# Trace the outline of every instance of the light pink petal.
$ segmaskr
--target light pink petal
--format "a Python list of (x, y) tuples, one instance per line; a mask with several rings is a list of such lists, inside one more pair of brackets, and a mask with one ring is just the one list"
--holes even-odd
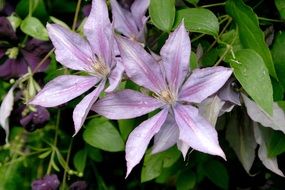
[(47, 28), (49, 36), (55, 48), (56, 60), (62, 64), (63, 65), (71, 69), (76, 70), (83, 70), (87, 71), (90, 70), (91, 63), (92, 51), (90, 46), (87, 41), (78, 34), (67, 29), (59, 25), (55, 24), (47, 24)]
[(118, 44), (121, 54), (123, 63), (127, 74), (135, 83), (151, 90), (158, 93), (166, 88), (165, 80), (164, 82), (163, 77), (160, 68), (160, 66), (151, 55), (146, 52), (142, 46), (138, 43), (122, 37), (117, 36), (117, 40)]
[(160, 52), (160, 53), (165, 71), (166, 77), (171, 90), (177, 93), (181, 85), (184, 81), (186, 76), (189, 71), (189, 60), (191, 51), (191, 47), (189, 35), (184, 26), (184, 22), (182, 22), (180, 26), (171, 34), (165, 44), (162, 48)]
[(223, 157), (225, 160), (225, 156), (223, 151), (219, 145), (217, 132), (214, 127), (205, 119), (198, 113), (198, 109), (189, 105), (185, 105), (177, 104), (174, 109), (175, 119), (179, 128), (180, 133), (179, 136), (179, 140), (180, 140), (187, 144), (194, 149), (202, 152)]
[(143, 22), (145, 19), (146, 18), (145, 15), (150, 3), (150, 0), (135, 0), (132, 5), (131, 8), (132, 15), (133, 15), (137, 24), (137, 25), (140, 29), (143, 28), (144, 23)]
[(155, 135), (154, 140), (154, 144), (152, 148), (152, 152), (153, 154), (161, 152), (166, 150), (176, 144), (177, 141), (179, 136), (179, 130), (177, 125), (173, 117), (169, 115), (168, 116), (165, 122), (158, 133)]
[(194, 70), (192, 74), (188, 79), (183, 85), (179, 95), (179, 99), (183, 101), (198, 103), (202, 102), (205, 99), (216, 92), (224, 85), (231, 75), (232, 73), (232, 69), (220, 66), (216, 66), (218, 67), (203, 68), (205, 69), (198, 69)]
[(53, 107), (67, 102), (73, 99), (82, 94), (88, 90), (96, 84), (100, 79), (97, 78), (92, 76), (84, 76), (68, 75), (64, 75), (58, 77), (47, 83), (41, 91), (33, 98), (29, 104), (39, 105), (45, 107)]
[(121, 7), (117, 1), (118, 0), (111, 0), (112, 14), (113, 18), (113, 22), (115, 29), (124, 35), (130, 38), (134, 38), (138, 33), (139, 32), (134, 18), (130, 11), (125, 9)]
[(73, 112), (73, 119), (75, 128), (75, 132), (74, 136), (76, 135), (81, 128), (91, 108), (94, 103), (98, 98), (100, 94), (103, 90), (105, 85), (105, 81), (101, 81), (94, 91), (93, 89), (91, 93), (84, 97), (80, 103), (76, 105), (76, 106)]
[(142, 123), (131, 132), (126, 143), (126, 150), (127, 172), (126, 177), (129, 175), (134, 166), (135, 166), (139, 163), (143, 156), (152, 137), (158, 132), (165, 121), (167, 117), (168, 111), (168, 109), (164, 109), (151, 118), (147, 120)]
[(183, 156), (184, 160), (186, 160), (186, 158), (188, 151), (190, 147), (186, 142), (179, 140), (177, 142), (177, 147), (181, 152)]
[(9, 131), (9, 117), (12, 111), (14, 103), (14, 90), (18, 84), (19, 83), (15, 83), (10, 89), (4, 98), (1, 104), (0, 109), (0, 124), (5, 131), (6, 135), (6, 143), (8, 143)]
[(112, 28), (109, 18), (107, 5), (105, 0), (93, 0), (92, 2), (92, 6), (90, 14), (87, 19), (85, 24), (84, 25), (84, 32), (93, 49), (97, 56), (104, 60), (106, 64), (110, 66), (112, 63), (112, 53), (113, 42), (114, 40)]
[(122, 64), (120, 59), (117, 59), (117, 62), (114, 69), (111, 72), (109, 78), (108, 76), (109, 83), (109, 87), (104, 91), (107, 92), (112, 92), (119, 84), (122, 78), (123, 72), (124, 72), (124, 68), (123, 64)]
[(124, 90), (122, 91), (108, 94), (103, 98), (97, 101), (91, 109), (101, 115), (110, 119), (128, 119), (138, 117), (155, 110), (165, 105), (161, 102), (153, 98), (132, 90)]

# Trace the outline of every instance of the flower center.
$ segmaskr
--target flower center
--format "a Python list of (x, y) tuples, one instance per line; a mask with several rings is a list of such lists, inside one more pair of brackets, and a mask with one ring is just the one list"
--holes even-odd
[(10, 58), (8, 59), (16, 59), (18, 55), (19, 52), (19, 48), (18, 47), (15, 47), (7, 49), (8, 50), (4, 53)]
[(161, 99), (165, 102), (169, 104), (173, 104), (176, 100), (174, 94), (169, 90), (164, 90), (162, 91), (161, 91), (160, 95), (159, 95)]
[(93, 67), (94, 70), (96, 74), (97, 74), (103, 77), (104, 78), (108, 76), (106, 75), (108, 75), (110, 71), (108, 67), (106, 65), (102, 59), (98, 59), (100, 60), (94, 62)]

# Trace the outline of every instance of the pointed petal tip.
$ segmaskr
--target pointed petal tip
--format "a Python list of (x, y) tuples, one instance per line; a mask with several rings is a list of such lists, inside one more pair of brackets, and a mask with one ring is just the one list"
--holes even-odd
[[(125, 176), (125, 179), (127, 179), (132, 170), (132, 168), (130, 168), (127, 166), (127, 171)], [(128, 165), (128, 164), (127, 164)]]

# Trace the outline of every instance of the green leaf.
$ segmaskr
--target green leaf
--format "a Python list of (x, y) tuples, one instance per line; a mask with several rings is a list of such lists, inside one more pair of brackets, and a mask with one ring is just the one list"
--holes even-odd
[(103, 159), (102, 155), (100, 150), (91, 146), (87, 144), (86, 145), (86, 150), (89, 157), (90, 158), (94, 161), (97, 162), (101, 162)]
[(86, 142), (92, 146), (103, 150), (112, 152), (123, 151), (124, 149), (124, 143), (117, 129), (113, 126), (111, 122), (104, 118), (95, 118), (88, 122), (86, 129), (83, 134), (83, 138)]
[(60, 20), (55, 17), (51, 16), (49, 17), (51, 21), (59, 25), (68, 29), (70, 29), (70, 28), (66, 23), (61, 20)]
[(177, 190), (186, 190), (193, 189), (195, 187), (196, 181), (196, 177), (194, 172), (190, 170), (186, 170), (180, 173), (179, 174), (177, 178), (176, 187)]
[(285, 137), (284, 133), (283, 133), (279, 131), (272, 131), (272, 133), (270, 139), (269, 145), (267, 151), (268, 149), (268, 156), (271, 157), (275, 157), (285, 152)]
[(73, 163), (76, 169), (77, 170), (82, 173), (83, 173), (86, 165), (87, 155), (87, 151), (84, 149), (79, 151), (75, 154), (73, 161)]
[(126, 120), (118, 120), (119, 128), (121, 135), (124, 141), (126, 141), (128, 137), (128, 136), (133, 129), (134, 129), (135, 125), (135, 119), (130, 119)]
[(285, 54), (284, 48), (285, 46), (285, 32), (280, 32), (277, 36), (273, 44), (271, 52), (272, 53), (272, 57), (274, 62), (274, 64), (276, 68), (277, 75), (279, 79), (279, 81), (282, 85), (285, 90)]
[(251, 49), (243, 49), (236, 52), (235, 58), (227, 60), (230, 64), (234, 71), (235, 76), (241, 84), (244, 89), (261, 108), (270, 115), (272, 115), (273, 109), (273, 92), (271, 83), (268, 71), (261, 56)]
[(175, 16), (175, 0), (151, 0), (149, 8), (149, 12), (151, 20), (156, 27), (163, 31), (168, 32), (171, 30), (174, 22)]
[(47, 19), (48, 15), (47, 10), (46, 12), (45, 4), (43, 0), (22, 0), (17, 4), (16, 8), (16, 12), (21, 18), (25, 18), (29, 13), (29, 3), (30, 1), (32, 3), (31, 10), (30, 10), (33, 16), (34, 16), (41, 19)]
[(194, 5), (197, 5), (199, 2), (199, 0), (185, 0), (188, 2)]
[(37, 39), (42, 40), (48, 40), (48, 34), (46, 29), (42, 23), (37, 18), (33, 17), (26, 17), (22, 22), (20, 27), (23, 32), (28, 35)]
[(190, 69), (193, 70), (199, 67), (198, 62), (197, 55), (192, 51), (191, 50), (190, 63)]
[(167, 150), (163, 152), (156, 154), (151, 154), (151, 151), (147, 151), (147, 152), (144, 159), (144, 163), (141, 174), (141, 182), (145, 182), (153, 179), (159, 176), (163, 168), (166, 168), (171, 166), (178, 160), (180, 156), (180, 153), (175, 146), (172, 148)]
[(275, 0), (275, 4), (279, 12), (281, 18), (284, 19), (285, 19), (285, 1), (283, 0)]
[(14, 14), (11, 14), (11, 15), (7, 17), (7, 18), (11, 24), (11, 26), (12, 26), (14, 31), (16, 31), (16, 30), (20, 25), (22, 21), (21, 18)]
[(219, 23), (217, 18), (214, 13), (207, 9), (199, 8), (186, 8), (188, 9), (183, 9), (176, 12), (175, 26), (178, 26), (180, 22), (181, 22), (183, 18), (186, 28), (192, 32), (197, 32), (210, 35), (217, 36), (219, 31)]
[(215, 160), (211, 160), (207, 162), (203, 165), (203, 171), (208, 178), (215, 184), (219, 187), (223, 189), (228, 189), (229, 181), (229, 176), (226, 167), (220, 162)]
[(226, 9), (229, 15), (233, 17), (234, 21), (237, 23), (239, 31), (239, 35), (240, 41), (243, 47), (255, 50), (263, 59), (264, 62), (271, 76), (272, 76), (277, 79), (277, 77), (272, 59), (270, 51), (266, 44), (265, 40), (264, 35), (261, 29), (260, 30), (258, 19), (256, 15), (250, 7), (244, 4), (242, 0), (228, 0), (226, 3)]

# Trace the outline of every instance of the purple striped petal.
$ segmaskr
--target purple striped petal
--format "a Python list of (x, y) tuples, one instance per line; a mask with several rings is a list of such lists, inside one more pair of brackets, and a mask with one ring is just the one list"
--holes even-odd
[(74, 136), (78, 133), (82, 126), (92, 106), (98, 98), (100, 94), (103, 90), (105, 85), (105, 81), (101, 81), (94, 91), (93, 89), (91, 93), (84, 97), (80, 103), (76, 105), (76, 106), (73, 112), (73, 118), (75, 130), (75, 134), (72, 136)]
[(107, 5), (105, 0), (93, 0), (92, 2), (92, 6), (90, 14), (87, 19), (85, 24), (84, 25), (84, 32), (93, 49), (97, 56), (104, 60), (107, 65), (111, 66), (112, 62), (112, 52), (113, 42), (114, 40), (112, 28), (109, 18)]
[(138, 33), (139, 32), (134, 18), (130, 11), (121, 7), (117, 1), (118, 0), (111, 0), (112, 14), (113, 18), (113, 22), (115, 29), (124, 35), (130, 38), (135, 38)]
[(49, 36), (55, 48), (56, 60), (62, 64), (63, 65), (71, 69), (76, 70), (83, 70), (88, 71), (92, 63), (91, 60), (93, 54), (90, 46), (87, 41), (78, 34), (67, 29), (59, 25), (55, 24), (47, 24), (47, 28)]
[(139, 163), (143, 156), (152, 137), (158, 132), (165, 121), (167, 117), (168, 111), (168, 109), (164, 109), (151, 118), (147, 120), (142, 123), (131, 132), (126, 143), (126, 150), (127, 172), (126, 177), (130, 174), (131, 170)]
[(152, 154), (158, 153), (164, 151), (173, 146), (177, 142), (179, 135), (179, 130), (177, 125), (173, 117), (169, 115), (168, 116), (165, 122), (158, 133), (155, 135), (154, 140), (154, 144), (152, 148)]
[(232, 73), (232, 69), (227, 68), (225, 67), (219, 66), (217, 67), (213, 67), (201, 69), (198, 69), (194, 70), (192, 74), (188, 79), (183, 85), (179, 95), (179, 99), (183, 101), (193, 102), (196, 103), (200, 103), (209, 96), (213, 94), (219, 90), (226, 82), (228, 80)]
[(153, 98), (132, 90), (124, 90), (122, 91), (108, 94), (103, 98), (97, 101), (91, 109), (101, 115), (110, 119), (128, 119), (138, 117), (155, 110), (165, 105), (161, 102)]
[(133, 15), (139, 29), (142, 29), (144, 25), (144, 20), (146, 19), (145, 15), (150, 3), (150, 0), (135, 0), (132, 5), (131, 8), (132, 15)]
[(158, 93), (166, 88), (166, 85), (161, 73), (160, 66), (151, 55), (148, 54), (139, 43), (118, 36), (117, 38), (119, 49), (121, 53), (123, 63), (127, 74), (135, 83), (151, 90)]
[(217, 132), (213, 126), (205, 119), (198, 113), (198, 109), (189, 105), (185, 105), (177, 104), (174, 109), (175, 119), (179, 128), (180, 133), (179, 136), (179, 140), (180, 140), (187, 144), (194, 149), (202, 152), (223, 157), (225, 160), (225, 156), (223, 151), (219, 145)]
[(32, 100), (29, 104), (39, 105), (45, 107), (53, 107), (67, 102), (73, 99), (82, 94), (88, 90), (101, 80), (93, 76), (84, 76), (68, 75), (64, 75), (56, 78), (51, 81), (45, 85), (45, 86)]
[(122, 76), (124, 71), (124, 67), (122, 63), (121, 64), (121, 60), (117, 59), (117, 62), (114, 69), (111, 72), (108, 78), (109, 82), (109, 87), (104, 91), (107, 92), (112, 92), (119, 84), (122, 78)]
[(169, 86), (171, 90), (177, 93), (181, 85), (184, 81), (186, 76), (189, 71), (189, 61), (191, 49), (191, 47), (189, 35), (184, 26), (184, 22), (182, 22), (180, 26), (171, 34), (165, 44), (162, 48), (160, 52), (160, 53), (162, 60), (163, 65), (165, 69), (166, 78), (168, 82)]

